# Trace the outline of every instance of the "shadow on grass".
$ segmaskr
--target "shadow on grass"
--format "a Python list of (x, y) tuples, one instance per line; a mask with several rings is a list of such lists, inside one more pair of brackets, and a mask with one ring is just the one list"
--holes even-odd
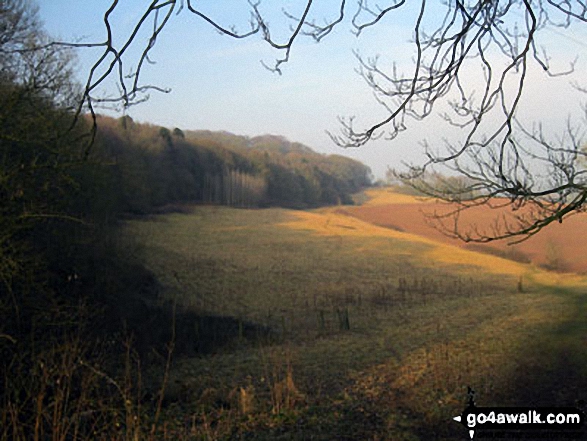
[[(525, 349), (516, 357), (515, 367), (510, 371), (511, 377), (503, 380), (503, 387), (496, 391), (493, 397), (476, 396), (476, 405), (480, 407), (574, 407), (586, 412), (587, 390), (587, 294), (578, 290), (559, 287), (550, 292), (564, 297), (571, 312), (559, 325), (540, 329), (521, 346)], [(421, 439), (467, 439), (465, 429), (460, 425), (447, 423), (445, 427), (440, 428), (430, 427), (421, 427), (416, 432)], [(582, 436), (577, 437), (553, 434), (554, 438), (545, 437), (549, 433), (543, 432), (534, 438), (532, 433), (522, 433), (524, 439), (587, 439), (587, 433), (584, 426)], [(510, 433), (509, 440), (516, 433)]]
[(173, 341), (173, 356), (188, 357), (200, 356), (216, 353), (223, 350), (228, 350), (245, 345), (270, 344), (278, 338), (277, 334), (268, 327), (255, 324), (235, 317), (206, 314), (188, 310), (174, 310), (171, 305), (155, 306), (149, 306), (140, 299), (126, 299), (124, 311), (112, 314), (113, 328), (117, 322), (122, 322), (127, 335), (132, 336), (133, 346), (142, 360), (146, 361), (159, 359), (164, 360), (168, 350), (168, 345)]
[(558, 287), (553, 291), (557, 295), (562, 296), (570, 303), (572, 312), (566, 321), (553, 328), (546, 329), (534, 339), (528, 342), (525, 359), (540, 361), (528, 367), (521, 366), (511, 384), (511, 405), (526, 406), (575, 406), (579, 400), (587, 400), (587, 293)]
[[(556, 288), (552, 293), (563, 297), (567, 306), (566, 315), (557, 325), (539, 328), (520, 344), (520, 350), (512, 359), (512, 365), (504, 367), (503, 374), (508, 376), (499, 381), (500, 387), (489, 396), (476, 395), (476, 405), (481, 407), (577, 407), (586, 412), (583, 402), (587, 400), (587, 293), (577, 289)], [(339, 438), (348, 440), (371, 439), (426, 440), (461, 440), (469, 439), (465, 428), (451, 420), (451, 416), (438, 418), (443, 412), (441, 403), (439, 409), (430, 409), (429, 414), (419, 414), (414, 411), (413, 398), (404, 399), (400, 391), (390, 390), (388, 398), (380, 401), (389, 409), (382, 409), (374, 406), (364, 397), (357, 402), (353, 400), (340, 410), (340, 417), (335, 426), (338, 430), (343, 429), (346, 435)], [(527, 438), (533, 434), (525, 433), (523, 439), (549, 439), (545, 431), (533, 438)], [(459, 411), (464, 410), (467, 401), (466, 390), (467, 385), (463, 385), (463, 406)], [(562, 437), (551, 439), (586, 439), (587, 432), (582, 438)], [(384, 418), (379, 418), (383, 412)]]

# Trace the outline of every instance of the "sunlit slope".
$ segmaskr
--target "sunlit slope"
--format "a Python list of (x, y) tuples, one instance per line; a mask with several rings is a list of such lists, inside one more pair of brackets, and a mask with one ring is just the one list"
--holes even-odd
[[(416, 234), (444, 243), (468, 249), (478, 250), (521, 262), (530, 262), (542, 267), (560, 272), (587, 273), (587, 253), (583, 253), (587, 246), (587, 214), (580, 214), (566, 218), (563, 223), (554, 223), (545, 228), (537, 235), (519, 244), (510, 245), (507, 240), (493, 242), (486, 244), (466, 244), (461, 241), (447, 237), (430, 225), (426, 218), (425, 214), (429, 215), (446, 212), (449, 208), (446, 204), (439, 203), (429, 198), (421, 198), (395, 193), (392, 189), (384, 188), (366, 190), (365, 196), (368, 200), (360, 206), (344, 207), (344, 213), (364, 221), (383, 227)], [(486, 206), (480, 206), (462, 213), (459, 220), (461, 231), (466, 231), (467, 227), (473, 226), (491, 231), (493, 221), (500, 216), (507, 216), (511, 213), (509, 209), (496, 210)]]
[[(310, 212), (292, 212), (297, 219), (283, 224), (288, 228), (313, 231), (317, 234), (327, 236), (379, 237), (384, 238), (391, 238), (418, 244), (424, 244), (428, 246), (427, 250), (422, 253), (421, 258), (430, 262), (448, 265), (462, 265), (467, 267), (469, 272), (480, 271), (496, 274), (527, 278), (546, 285), (574, 284), (585, 282), (584, 278), (573, 274), (562, 274), (543, 270), (531, 264), (524, 264), (507, 259), (479, 252), (468, 250), (462, 247), (445, 243), (420, 235), (378, 226), (347, 215), (345, 210), (329, 208)], [(370, 194), (374, 196), (374, 204), (382, 206), (387, 203), (391, 208), (395, 202), (404, 204), (409, 199), (411, 204), (426, 204), (411, 196), (399, 195), (384, 191), (371, 190)]]

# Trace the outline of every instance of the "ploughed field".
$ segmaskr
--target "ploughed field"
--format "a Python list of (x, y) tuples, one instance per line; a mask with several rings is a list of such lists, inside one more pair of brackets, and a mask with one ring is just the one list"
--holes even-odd
[[(530, 262), (553, 271), (587, 273), (587, 255), (584, 251), (587, 247), (587, 214), (581, 214), (569, 217), (560, 224), (556, 222), (543, 229), (540, 233), (521, 243), (510, 245), (508, 240), (495, 241), (487, 244), (467, 244), (459, 240), (448, 237), (432, 226), (426, 215), (448, 212), (447, 205), (427, 199), (398, 194), (388, 189), (370, 190), (372, 199), (363, 205), (343, 208), (342, 212), (367, 222), (380, 226), (416, 234), (441, 242), (469, 249), (497, 255), (521, 262)], [(508, 213), (509, 209), (497, 210), (484, 206), (468, 210), (461, 215), (460, 226), (464, 232), (469, 225), (474, 225), (480, 229), (490, 229), (494, 218)]]
[[(137, 242), (137, 253), (160, 282), (160, 301), (176, 302), (178, 314), (193, 313), (193, 320), (179, 328), (164, 410), (166, 435), (180, 439), (347, 440), (385, 439), (394, 440), (466, 439), (466, 429), (451, 419), (462, 412), (467, 402), (467, 386), (474, 388), (478, 406), (574, 405), (587, 389), (587, 286), (581, 276), (549, 272), (535, 266), (467, 250), (398, 224), (395, 218), (384, 228), (367, 206), (298, 211), (279, 209), (253, 210), (198, 206), (185, 215), (177, 213), (128, 222), (125, 230)], [(405, 197), (371, 193), (371, 207), (394, 211)], [(416, 227), (415, 212), (408, 224)]]

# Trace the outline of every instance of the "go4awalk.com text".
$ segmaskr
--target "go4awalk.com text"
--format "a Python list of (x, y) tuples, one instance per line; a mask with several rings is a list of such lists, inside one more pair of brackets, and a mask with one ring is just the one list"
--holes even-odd
[(499, 431), (499, 437), (509, 438), (508, 434), (517, 438), (541, 438), (546, 437), (550, 438), (573, 439), (585, 436), (585, 415), (582, 409), (575, 407), (497, 407), (477, 407), (474, 402), (472, 394), (470, 394), (469, 403), (461, 415), (452, 418), (465, 426), (471, 439), (476, 437), (483, 438), (493, 438)]

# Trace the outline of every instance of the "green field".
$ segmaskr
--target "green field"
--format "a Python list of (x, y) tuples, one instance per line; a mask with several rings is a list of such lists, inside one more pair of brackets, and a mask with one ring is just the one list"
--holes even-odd
[[(576, 400), (586, 398), (587, 372), (587, 296), (585, 286), (578, 282), (545, 286), (527, 278), (520, 292), (517, 277), (484, 271), (471, 265), (455, 265), (429, 259), (430, 244), (359, 231), (355, 224), (337, 226), (354, 234), (319, 234), (310, 228), (291, 228), (297, 212), (280, 209), (251, 210), (216, 207), (196, 207), (188, 214), (172, 214), (127, 222), (125, 235), (134, 239), (137, 254), (160, 282), (159, 301), (176, 302), (178, 311), (196, 314), (189, 336), (175, 355), (167, 392), (165, 433), (180, 439), (331, 439), (368, 440), (467, 439), (465, 428), (451, 420), (465, 408), (468, 385), (477, 392), (477, 405), (575, 405)], [(316, 212), (328, 222), (325, 210)]]

